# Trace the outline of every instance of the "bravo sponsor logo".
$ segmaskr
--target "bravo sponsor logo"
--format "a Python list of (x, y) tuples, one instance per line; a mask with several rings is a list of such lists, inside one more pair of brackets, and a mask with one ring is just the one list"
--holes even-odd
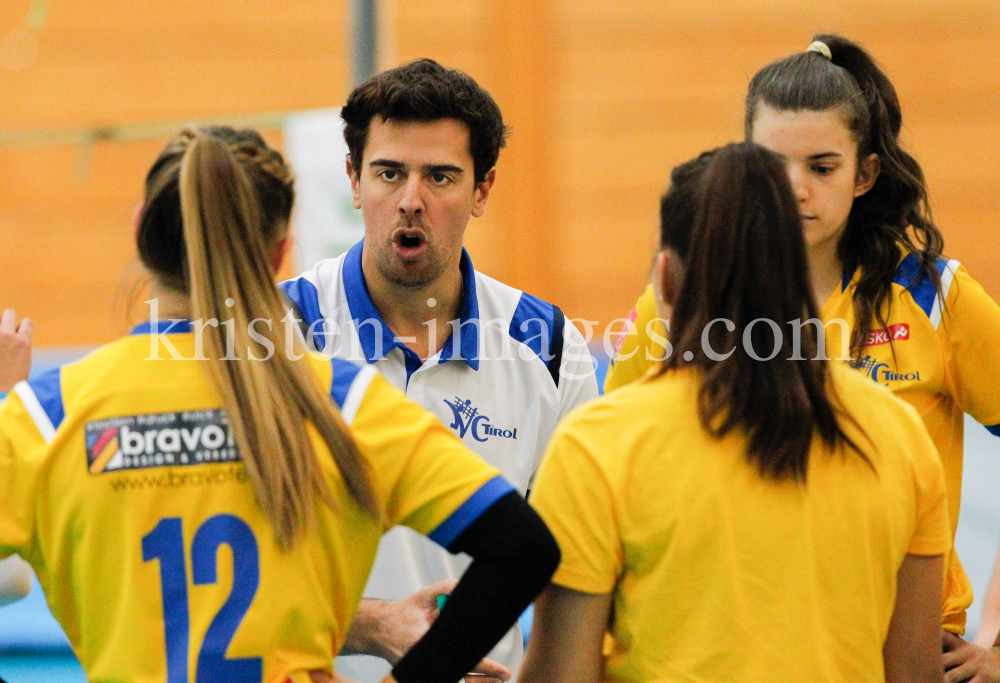
[(907, 323), (897, 323), (887, 328), (878, 330), (872, 330), (869, 334), (866, 346), (876, 346), (892, 342), (908, 340), (910, 337), (909, 327)]
[(854, 366), (865, 373), (867, 377), (878, 383), (888, 386), (893, 382), (914, 381), (921, 381), (920, 372), (903, 373), (893, 372), (889, 365), (869, 355), (867, 355)]
[(192, 465), (215, 462), (231, 462), (241, 460), (224, 410), (210, 410), (177, 412), (123, 416), (87, 423), (85, 429), (87, 465), (91, 474), (165, 466)]
[(512, 439), (517, 439), (517, 428), (512, 430), (499, 428), (495, 425), (491, 424), (488, 417), (478, 412), (468, 399), (461, 399), (456, 396), (454, 402), (443, 400), (452, 409), (454, 420), (450, 427), (458, 432), (460, 437), (464, 438), (467, 432), (471, 432), (472, 437), (477, 441), (485, 443), (491, 436), (499, 438)]

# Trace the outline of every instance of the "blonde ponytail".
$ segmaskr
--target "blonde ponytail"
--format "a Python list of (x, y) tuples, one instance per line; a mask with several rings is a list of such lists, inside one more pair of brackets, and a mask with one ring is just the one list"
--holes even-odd
[(270, 158), (252, 145), (231, 147), (212, 135), (195, 131), (188, 141), (180, 165), (179, 190), (193, 318), (219, 324), (205, 327), (205, 350), (211, 382), (221, 396), (237, 444), (258, 501), (273, 526), (279, 547), (290, 549), (299, 533), (313, 524), (317, 502), (334, 503), (309, 439), (305, 421), (312, 423), (329, 448), (350, 493), (366, 511), (378, 518), (381, 513), (369, 470), (328, 394), (322, 389), (308, 362), (298, 363), (278, 350), (266, 360), (228, 360), (227, 335), (235, 338), (235, 349), (251, 349), (250, 324), (259, 318), (268, 322), (256, 325), (255, 331), (270, 340), (276, 349), (283, 348), (279, 323), (285, 314), (267, 255), (268, 244), (262, 229), (261, 203), (247, 169), (268, 173), (265, 161)]

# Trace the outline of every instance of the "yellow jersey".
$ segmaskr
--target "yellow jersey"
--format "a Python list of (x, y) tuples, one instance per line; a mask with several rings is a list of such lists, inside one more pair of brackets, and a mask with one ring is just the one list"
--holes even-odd
[[(965, 411), (1000, 437), (1000, 343), (1000, 308), (956, 260), (938, 259), (944, 297), (943, 307), (933, 283), (926, 275), (918, 278), (918, 256), (911, 254), (902, 259), (893, 283), (893, 298), (887, 328), (872, 331), (860, 369), (872, 381), (882, 385), (917, 409), (940, 455), (945, 470), (953, 537), (957, 528), (961, 498), (964, 417)], [(605, 383), (605, 392), (626, 384), (656, 365), (643, 350), (657, 347), (657, 340), (646, 333), (651, 320), (658, 316), (650, 286), (636, 304), (635, 332), (624, 340), (623, 351), (634, 353), (611, 364)], [(826, 326), (826, 356), (831, 359), (844, 358), (855, 322), (852, 300), (858, 273), (846, 277), (821, 307), (821, 317)], [(972, 588), (953, 548), (948, 555), (942, 625), (953, 633), (964, 634), (967, 607), (973, 602)], [(830, 322), (837, 319), (845, 320), (844, 334), (839, 326)]]
[(335, 359), (306, 358), (331, 394), (370, 468), (384, 515), (382, 522), (365, 513), (350, 495), (323, 440), (307, 425), (336, 506), (319, 505), (316, 525), (303, 534), (290, 552), (279, 551), (270, 525), (256, 501), (220, 402), (200, 361), (167, 360), (173, 355), (194, 358), (194, 333), (148, 333), (148, 325), (78, 361), (17, 386), (0, 408), (0, 557), (16, 552), (30, 562), (90, 681), (188, 683), (304, 680), (307, 669), (330, 669), (359, 602), (382, 534), (397, 523), (406, 525), (447, 546), (490, 505), (514, 488), (467, 448), (431, 414), (407, 399), (370, 368)]
[(914, 409), (850, 370), (830, 364), (831, 383), (865, 435), (846, 418), (840, 425), (855, 442), (863, 445), (871, 466), (852, 451), (829, 452), (817, 437), (811, 449), (807, 483), (764, 480), (745, 457), (746, 439), (740, 432), (715, 440), (701, 426), (697, 410), (700, 375), (694, 370), (671, 371), (608, 394), (574, 411), (556, 431), (537, 478), (530, 500), (559, 542), (563, 558), (552, 582), (580, 592), (614, 594), (610, 638), (606, 648), (603, 680), (640, 683), (675, 681), (820, 681), (883, 682), (882, 651), (894, 607), (897, 572), (907, 554), (942, 555), (951, 547), (944, 476), (932, 444)]

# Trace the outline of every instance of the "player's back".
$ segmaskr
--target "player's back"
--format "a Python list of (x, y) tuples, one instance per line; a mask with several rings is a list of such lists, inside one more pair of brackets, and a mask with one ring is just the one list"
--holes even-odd
[[(605, 677), (615, 681), (879, 681), (882, 677), (882, 649), (894, 605), (896, 573), (907, 553), (936, 554), (948, 546), (942, 471), (916, 412), (858, 374), (831, 364), (830, 374), (845, 407), (864, 433), (848, 419), (840, 420), (845, 432), (863, 449), (871, 464), (849, 450), (831, 454), (816, 438), (810, 456), (807, 482), (765, 480), (747, 460), (745, 436), (738, 430), (717, 441), (702, 428), (697, 411), (699, 384), (695, 372), (675, 371), (622, 388), (574, 412), (560, 428), (537, 480), (532, 499), (563, 549), (563, 562), (552, 582), (580, 591), (614, 593), (613, 648), (607, 655)], [(933, 505), (943, 521), (936, 538), (919, 524)]]
[[(140, 334), (109, 344), (82, 360), (21, 385), (0, 413), (0, 470), (9, 477), (0, 486), (10, 506), (0, 517), (0, 551), (20, 552), (35, 567), (54, 613), (64, 628), (91, 681), (283, 680), (293, 670), (328, 669), (343, 640), (375, 555), (383, 526), (352, 499), (325, 445), (307, 425), (336, 506), (320, 506), (316, 524), (287, 553), (279, 550), (270, 523), (257, 503), (220, 402), (208, 380), (204, 361), (170, 360), (171, 346), (187, 359), (193, 356), (195, 334), (169, 334), (153, 347), (164, 360), (151, 360), (150, 335)], [(390, 523), (406, 522), (426, 534), (465, 498), (496, 472), (476, 460), (452, 489), (433, 491), (433, 481), (414, 488), (423, 498), (398, 494), (406, 457), (416, 461), (404, 446), (424, 434), (442, 441), (438, 454), (462, 447), (433, 418), (405, 400), (370, 369), (307, 358), (340, 407), (345, 420), (365, 423), (351, 431), (376, 473), (376, 487)], [(380, 413), (382, 405), (406, 419), (405, 432), (393, 433), (392, 418)], [(401, 518), (417, 511), (419, 521)]]

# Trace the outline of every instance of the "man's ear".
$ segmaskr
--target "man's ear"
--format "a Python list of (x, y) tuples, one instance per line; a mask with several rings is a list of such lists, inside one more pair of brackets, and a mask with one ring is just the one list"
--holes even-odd
[(854, 197), (858, 197), (866, 193), (872, 188), (876, 181), (880, 172), (880, 159), (877, 153), (872, 153), (860, 161), (858, 169), (857, 179), (855, 185)]
[(360, 180), (359, 173), (355, 172), (350, 154), (346, 159), (346, 172), (350, 179), (352, 190), (352, 206), (356, 209), (361, 209), (360, 184)]
[(473, 217), (480, 217), (484, 215), (487, 201), (496, 177), (496, 170), (495, 167), (486, 172), (483, 182), (477, 184), (475, 190), (473, 207), (471, 212)]

